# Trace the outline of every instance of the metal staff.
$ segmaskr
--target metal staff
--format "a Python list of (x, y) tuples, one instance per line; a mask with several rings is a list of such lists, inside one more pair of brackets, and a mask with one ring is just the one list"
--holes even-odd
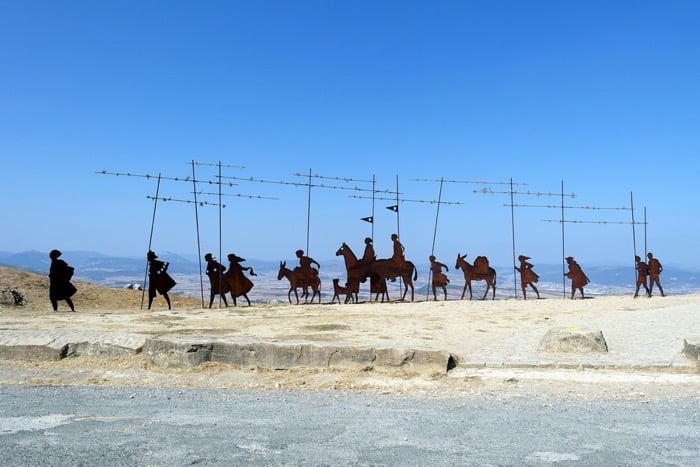
[(195, 161), (193, 160), (191, 161), (192, 167), (194, 200), (196, 229), (197, 239), (197, 243), (199, 272), (200, 284), (201, 298), (202, 308), (205, 307), (203, 287), (202, 267), (201, 256), (201, 249), (200, 234), (199, 221), (197, 199), (196, 177), (195, 174)]
[[(151, 251), (152, 241), (157, 207), (159, 190), (161, 178), (159, 173), (158, 177), (157, 182), (156, 192), (154, 200), (154, 205), (152, 217), (152, 221), (149, 238), (148, 247), (147, 251)], [(146, 280), (148, 275), (149, 263), (148, 259), (147, 259), (142, 290), (142, 297), (140, 309), (143, 309), (144, 300), (146, 288)]]

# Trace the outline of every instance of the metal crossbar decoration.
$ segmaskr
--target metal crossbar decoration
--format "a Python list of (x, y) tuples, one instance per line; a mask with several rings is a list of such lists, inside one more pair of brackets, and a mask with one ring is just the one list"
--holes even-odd
[[(431, 256), (434, 256), (435, 247), (440, 210), (441, 205), (463, 205), (463, 202), (442, 201), (443, 184), (448, 183), (470, 183), (466, 181), (450, 180), (442, 177), (439, 179), (429, 179), (425, 178), (421, 179), (410, 179), (413, 181), (422, 182), (439, 183), (438, 200), (430, 204), (436, 204), (436, 211), (434, 227), (431, 249)], [(429, 287), (428, 285), (427, 297), (429, 298), (432, 271), (432, 267), (429, 271), (428, 280)]]
[[(126, 172), (114, 172), (103, 170), (95, 173), (120, 177), (132, 177), (149, 179), (157, 179), (157, 187), (155, 196), (145, 197), (154, 201), (154, 208), (148, 250), (151, 250), (157, 205), (159, 201), (164, 202), (176, 202), (194, 205), (200, 278), (200, 287), (202, 304), (204, 308), (204, 297), (202, 273), (200, 229), (198, 207), (211, 206), (219, 208), (219, 253), (221, 257), (222, 229), (222, 209), (227, 206), (222, 201), (223, 196), (252, 199), (277, 199), (263, 196), (238, 193), (222, 193), (222, 186), (232, 187), (239, 185), (232, 182), (222, 182), (221, 169), (225, 168), (244, 169), (244, 166), (232, 165), (227, 165), (220, 163), (206, 163), (193, 161), (186, 163), (192, 167), (192, 176), (176, 177), (167, 176)], [(193, 183), (192, 200), (160, 195), (160, 180), (166, 180), (189, 183)], [(204, 167), (218, 167), (218, 175), (217, 180), (203, 179), (198, 179), (195, 172), (195, 167)], [(197, 183), (207, 185), (218, 185), (218, 193), (206, 192), (202, 190), (197, 190)], [(198, 199), (198, 195), (218, 195), (218, 202)], [(144, 278), (144, 291), (146, 278)], [(143, 296), (141, 307), (143, 309)]]
[[(635, 225), (646, 224), (646, 218), (644, 222), (636, 222), (634, 218), (634, 210), (632, 193), (630, 193), (630, 207), (624, 206), (617, 206), (609, 207), (585, 205), (569, 205), (565, 204), (565, 198), (570, 198), (572, 199), (576, 197), (575, 193), (568, 194), (564, 192), (564, 181), (561, 180), (561, 193), (525, 192), (515, 192), (512, 194), (556, 197), (560, 197), (560, 205), (542, 204), (519, 204), (515, 203), (511, 195), (511, 203), (503, 206), (511, 207), (511, 211), (516, 207), (554, 209), (559, 209), (561, 212), (561, 219), (540, 219), (540, 221), (552, 223), (560, 223), (561, 227), (562, 259), (562, 278), (563, 294), (566, 298), (565, 259), (565, 224), (569, 224), (628, 225), (632, 225), (633, 239), (633, 247), (636, 257), (636, 242)], [(630, 211), (632, 216), (632, 221), (589, 220), (581, 219), (567, 219), (565, 213), (567, 209), (576, 210), (601, 211)]]

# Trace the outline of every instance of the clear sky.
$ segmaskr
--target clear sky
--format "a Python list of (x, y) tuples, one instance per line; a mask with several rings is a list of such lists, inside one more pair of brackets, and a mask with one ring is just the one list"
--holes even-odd
[[(0, 182), (4, 201), (0, 251), (76, 249), (131, 256), (143, 256), (148, 246), (156, 181), (95, 174), (100, 170), (181, 177), (192, 174), (191, 161), (246, 166), (222, 168), (225, 176), (304, 182), (295, 172), (377, 181), (377, 189), (396, 190), (397, 176), (402, 199), (436, 200), (440, 184), (413, 180), (417, 178), (526, 183), (517, 190), (543, 192), (576, 193), (569, 206), (629, 207), (633, 191), (638, 222), (647, 207), (647, 245), (665, 263), (696, 265), (700, 259), (698, 161), (700, 143), (700, 2), (694, 1), (160, 1), (0, 1)], [(308, 193), (304, 187), (239, 181), (222, 192), (279, 198), (275, 200), (226, 198), (222, 215), (223, 251), (249, 258), (294, 260), (294, 250), (306, 247)], [(474, 194), (485, 185), (445, 183), (441, 199), (464, 204), (441, 206), (434, 254), (452, 268), (457, 252), (489, 256), (494, 264), (508, 265), (512, 258), (511, 213), (507, 194)], [(371, 215), (371, 200), (349, 197), (362, 192), (316, 188), (311, 191), (310, 254), (317, 259), (330, 258), (343, 240), (359, 254), (372, 226), (359, 218)], [(582, 264), (631, 262), (633, 253), (631, 224), (566, 224), (566, 252)], [(562, 260), (561, 228), (559, 208), (515, 208), (516, 253), (531, 256), (535, 264)], [(152, 247), (157, 251), (197, 254), (194, 206), (170, 201), (158, 205)], [(432, 250), (436, 205), (401, 202), (399, 231), (408, 258), (423, 263)], [(374, 244), (380, 258), (391, 255), (390, 235), (397, 230), (397, 215), (384, 208), (393, 202), (376, 201)], [(202, 250), (219, 251), (219, 209), (207, 205), (199, 209)], [(569, 220), (630, 222), (630, 210), (565, 210)], [(191, 200), (191, 184), (164, 180), (159, 195)], [(516, 204), (559, 205), (561, 199), (516, 195)], [(199, 166), (196, 178), (216, 181), (216, 168)], [(637, 252), (644, 251), (644, 226), (637, 225)], [(368, 184), (316, 180), (331, 185), (369, 188)], [(508, 191), (507, 185), (490, 185), (494, 191)], [(199, 188), (217, 193), (217, 185)], [(216, 196), (199, 196), (214, 203)]]

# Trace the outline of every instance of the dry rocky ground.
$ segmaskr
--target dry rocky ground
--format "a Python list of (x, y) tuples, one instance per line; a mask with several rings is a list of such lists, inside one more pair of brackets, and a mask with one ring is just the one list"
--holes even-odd
[[(25, 361), (0, 361), (0, 379), (8, 384), (203, 387), (274, 389), (334, 389), (371, 390), (392, 393), (419, 393), (437, 397), (451, 396), (623, 398), (642, 399), (700, 397), (700, 375), (695, 365), (685, 361), (679, 349), (686, 334), (700, 328), (700, 295), (690, 295), (634, 300), (630, 297), (604, 297), (588, 300), (530, 300), (462, 301), (343, 305), (269, 305), (203, 310), (199, 300), (173, 295), (173, 311), (166, 310), (162, 298), (156, 298), (154, 311), (140, 310), (142, 292), (79, 283), (75, 301), (78, 313), (52, 312), (48, 299), (48, 277), (0, 266), (0, 289), (13, 288), (25, 297), (25, 306), (0, 303), (0, 329), (23, 330), (51, 330), (55, 329), (138, 333), (157, 335), (212, 336), (236, 338), (258, 338), (271, 341), (302, 340), (316, 342), (341, 342), (358, 346), (370, 345), (447, 350), (460, 356), (462, 363), (479, 362), (494, 363), (487, 368), (460, 366), (447, 374), (419, 374), (401, 370), (335, 370), (331, 369), (247, 370), (213, 362), (188, 370), (161, 369), (148, 364), (142, 355), (118, 358), (79, 357), (53, 362)], [(550, 327), (575, 327), (603, 329), (612, 353), (599, 358), (597, 369), (537, 367), (530, 364), (545, 357), (535, 351), (539, 340)], [(600, 369), (628, 358), (634, 359), (628, 368)], [(577, 356), (548, 356), (550, 362), (571, 363)], [(654, 365), (656, 361), (669, 362), (669, 367)], [(497, 362), (511, 363), (505, 368), (497, 368)], [(678, 340), (668, 345), (668, 335)]]

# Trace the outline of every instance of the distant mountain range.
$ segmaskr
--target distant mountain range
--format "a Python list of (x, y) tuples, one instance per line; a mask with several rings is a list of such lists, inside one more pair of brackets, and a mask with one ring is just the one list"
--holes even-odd
[[(75, 279), (119, 288), (131, 283), (142, 283), (146, 269), (146, 258), (118, 257), (90, 251), (65, 251), (62, 258), (75, 268)], [(591, 282), (586, 290), (593, 295), (624, 294), (634, 292), (635, 272), (632, 266), (599, 266), (589, 267), (582, 265)], [(277, 281), (278, 261), (249, 259), (243, 264), (253, 267), (258, 275), (254, 280), (258, 294), (262, 296), (261, 300), (267, 301), (286, 298), (286, 281)], [(180, 291), (187, 294), (200, 294), (200, 266), (196, 259), (170, 252), (162, 252), (159, 259), (171, 263), (169, 271), (177, 280)], [(48, 274), (50, 262), (47, 252), (31, 251), (12, 253), (0, 251), (0, 265), (12, 267), (42, 274)], [(687, 293), (700, 291), (700, 273), (666, 265), (662, 277), (662, 284), (668, 293)], [(323, 283), (324, 296), (332, 296), (332, 278), (340, 278), (344, 284), (346, 274), (343, 262), (337, 258), (321, 260), (320, 276)], [(562, 266), (558, 264), (535, 265), (535, 270), (540, 277), (539, 287), (542, 291), (549, 289), (559, 292), (562, 288)], [(499, 293), (513, 293), (514, 279), (519, 281), (519, 277), (514, 277), (512, 266), (491, 265), (497, 270)], [(416, 283), (416, 293), (423, 296), (427, 293), (428, 263), (417, 264), (419, 277)], [(454, 271), (453, 264), (447, 263), (450, 269), (448, 275), (451, 280), (450, 295), (461, 291), (463, 284), (462, 271)], [(473, 284), (475, 297), (483, 293), (483, 281)], [(206, 275), (202, 280), (208, 288)], [(291, 264), (291, 258), (288, 267), (292, 268), (297, 264)], [(203, 270), (207, 267), (203, 261)]]

